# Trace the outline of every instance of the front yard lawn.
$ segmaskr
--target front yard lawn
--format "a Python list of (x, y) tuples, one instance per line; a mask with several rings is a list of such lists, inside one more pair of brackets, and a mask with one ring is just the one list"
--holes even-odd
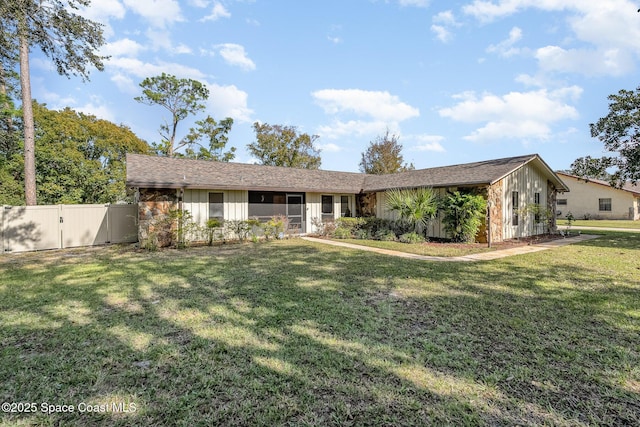
[[(541, 237), (528, 240), (514, 241), (506, 241), (497, 243), (493, 243), (490, 249), (486, 243), (445, 243), (432, 241), (411, 244), (394, 241), (387, 241), (360, 239), (333, 239), (334, 241), (389, 250), (426, 256), (443, 257), (457, 257), (512, 248), (516, 246), (539, 243), (549, 237)], [(559, 235), (552, 238), (563, 238)]]
[[(0, 425), (229, 425), (640, 425), (640, 234), (608, 233), (601, 238), (553, 250), (481, 263), (457, 263), (416, 261), (296, 240), (148, 253), (117, 247), (0, 256), (0, 395), (2, 402), (36, 403), (36, 410), (29, 413), (0, 412)], [(54, 407), (51, 414), (41, 412), (50, 405), (73, 405), (74, 412), (57, 412), (70, 407)], [(26, 405), (9, 407), (23, 412)]]
[[(595, 227), (618, 228), (640, 229), (640, 221), (622, 220), (572, 220), (572, 226), (581, 227), (579, 226)], [(566, 219), (558, 219), (557, 224), (561, 226), (566, 226), (568, 224)]]

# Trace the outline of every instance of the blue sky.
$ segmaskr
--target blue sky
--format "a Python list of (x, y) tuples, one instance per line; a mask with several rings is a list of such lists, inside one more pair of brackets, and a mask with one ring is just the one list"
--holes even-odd
[[(322, 150), (322, 170), (357, 171), (361, 154), (370, 142), (388, 129), (399, 136), (405, 160), (423, 168), (538, 152), (553, 169), (566, 169), (578, 157), (603, 155), (602, 143), (590, 136), (588, 124), (607, 114), (609, 94), (639, 86), (640, 24), (639, 4), (624, 0), (496, 0), (492, 1), (396, 0), (325, 0), (321, 1), (243, 0), (96, 0), (83, 14), (105, 25), (106, 44), (101, 53), (111, 56), (103, 72), (93, 71), (88, 82), (58, 76), (44, 57), (35, 50), (31, 56), (33, 97), (54, 109), (70, 107), (129, 127), (147, 142), (159, 141), (158, 127), (168, 116), (164, 109), (135, 102), (141, 80), (164, 72), (204, 82), (211, 91), (206, 113), (217, 119), (232, 117), (235, 121), (228, 145), (238, 147), (236, 162), (254, 162), (245, 147), (256, 139), (251, 125), (256, 122), (297, 126), (299, 131), (320, 136), (316, 143)], [(185, 135), (191, 123), (184, 122), (178, 132)]]

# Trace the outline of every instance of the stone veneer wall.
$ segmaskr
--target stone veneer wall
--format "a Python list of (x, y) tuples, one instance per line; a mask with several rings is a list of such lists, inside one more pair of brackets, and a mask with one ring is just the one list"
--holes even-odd
[(487, 198), (489, 213), (491, 224), (490, 223), (491, 237), (491, 242), (503, 242), (503, 204), (504, 200), (503, 191), (503, 181), (501, 180), (488, 187), (487, 192)]
[(177, 190), (173, 189), (139, 189), (138, 211), (139, 219), (138, 234), (139, 242), (145, 242), (151, 233), (155, 233), (159, 247), (165, 247), (172, 245), (172, 229), (174, 225), (163, 220), (167, 219), (170, 211), (178, 206)]
[(370, 193), (361, 193), (356, 196), (356, 216), (368, 217), (372, 217), (376, 215), (376, 203), (377, 205), (376, 196), (376, 192)]

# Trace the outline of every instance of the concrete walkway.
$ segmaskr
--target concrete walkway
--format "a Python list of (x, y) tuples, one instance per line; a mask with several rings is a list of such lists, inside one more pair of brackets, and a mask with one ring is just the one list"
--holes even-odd
[(454, 257), (444, 257), (420, 255), (354, 244), (325, 239), (309, 237), (302, 237), (302, 239), (312, 242), (366, 251), (409, 259), (431, 261), (465, 262), (484, 261), (497, 259), (511, 256), (531, 253), (560, 247), (575, 243), (602, 237), (597, 235), (592, 235), (582, 234), (577, 236), (571, 237), (564, 239), (558, 239), (543, 243), (532, 245), (520, 246), (512, 248), (462, 256)]

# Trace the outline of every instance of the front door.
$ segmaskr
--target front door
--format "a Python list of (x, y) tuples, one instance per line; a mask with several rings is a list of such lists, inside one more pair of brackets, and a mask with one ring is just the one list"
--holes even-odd
[(303, 194), (286, 194), (286, 208), (287, 216), (289, 223), (289, 230), (295, 232), (301, 233), (304, 232), (303, 225)]

